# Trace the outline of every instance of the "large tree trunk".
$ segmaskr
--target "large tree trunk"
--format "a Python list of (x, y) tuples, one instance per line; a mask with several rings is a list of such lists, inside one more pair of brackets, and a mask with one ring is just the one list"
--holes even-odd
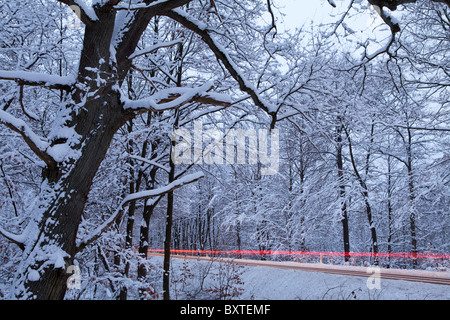
[[(66, 266), (71, 265), (76, 251), (76, 236), (91, 184), (99, 166), (104, 158), (114, 134), (118, 129), (118, 124), (127, 116), (118, 110), (118, 99), (106, 109), (100, 99), (97, 103), (101, 106), (95, 108), (91, 105), (84, 121), (80, 121), (91, 125), (91, 134), (86, 135), (83, 139), (83, 147), (80, 151), (81, 155), (77, 161), (66, 168), (62, 167), (47, 173), (49, 178), (44, 181), (44, 185), (40, 198), (41, 205), (36, 208), (37, 215), (32, 223), (36, 224), (33, 231), (32, 243), (27, 243), (20, 275), (25, 289), (37, 299), (62, 299), (65, 293), (67, 276), (66, 271)], [(65, 256), (65, 266), (57, 265), (49, 260), (55, 254)], [(30, 270), (39, 270), (40, 276), (37, 281), (30, 281)], [(27, 297), (20, 290), (17, 297)], [(111, 99), (112, 95), (104, 99)], [(42, 255), (44, 260), (39, 260)]]
[[(84, 43), (77, 83), (66, 105), (60, 111), (67, 121), (53, 130), (73, 129), (78, 138), (78, 143), (70, 146), (72, 154), (67, 156), (53, 168), (47, 168), (44, 173), (44, 181), (41, 188), (41, 194), (32, 214), (32, 219), (27, 228), (27, 240), (15, 284), (17, 298), (36, 299), (63, 299), (66, 291), (66, 282), (70, 274), (66, 273), (67, 267), (72, 264), (76, 251), (76, 236), (91, 185), (95, 175), (108, 149), (114, 135), (125, 122), (134, 116), (123, 111), (118, 92), (112, 88), (116, 81), (110, 60), (110, 43), (116, 14), (112, 11), (105, 14), (100, 23), (86, 27)], [(60, 139), (57, 134), (52, 146), (67, 144), (67, 138)]]

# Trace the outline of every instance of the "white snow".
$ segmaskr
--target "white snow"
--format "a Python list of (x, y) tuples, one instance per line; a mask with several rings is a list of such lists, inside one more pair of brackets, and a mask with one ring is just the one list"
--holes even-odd
[(328, 0), (329, 4), (334, 7), (336, 7), (336, 4), (334, 0)]
[(65, 76), (61, 76), (45, 74), (37, 72), (25, 71), (18, 71), (0, 70), (0, 78), (7, 80), (17, 80), (15, 79), (22, 80), (28, 82), (34, 82), (39, 83), (41, 82), (48, 86), (57, 85), (70, 85), (74, 84), (76, 80), (74, 75)]
[(177, 13), (177, 14), (183, 17), (187, 20), (193, 24), (195, 24), (199, 29), (203, 31), (207, 29), (208, 27), (206, 24), (201, 21), (196, 19), (193, 17), (192, 17), (182, 10), (177, 8), (171, 10)]
[(55, 252), (52, 257), (53, 259), (54, 268), (57, 269), (65, 269), (65, 262), (64, 258), (68, 256), (69, 255), (65, 254), (62, 250), (55, 250)]
[(149, 198), (161, 195), (166, 193), (173, 189), (178, 188), (185, 185), (200, 179), (205, 176), (203, 172), (198, 172), (196, 173), (190, 174), (183, 177), (174, 181), (166, 186), (154, 189), (139, 192), (135, 193), (129, 195), (124, 198), (123, 203), (127, 203), (134, 200), (138, 199)]
[(164, 42), (161, 42), (143, 49), (137, 50), (131, 55), (127, 58), (131, 60), (139, 56), (151, 53), (161, 48), (167, 47), (182, 43), (182, 39), (176, 39), (176, 40)]
[[(253, 300), (446, 300), (450, 299), (450, 286), (409, 281), (385, 279), (379, 279), (378, 286), (373, 286), (372, 272), (367, 268), (367, 277), (340, 275), (269, 267), (251, 266), (239, 266), (240, 277), (243, 282), (241, 295), (235, 299)], [(210, 262), (195, 260), (188, 260), (175, 258), (170, 261), (173, 268), (174, 278), (183, 268), (183, 264), (187, 261), (193, 273), (197, 270), (205, 270), (205, 266)], [(162, 262), (163, 257), (157, 256), (150, 257), (158, 264)], [(217, 263), (214, 263), (210, 270), (211, 274), (217, 268)]]
[[(228, 53), (224, 46), (222, 46), (210, 33), (209, 35), (215, 47), (226, 57), (226, 59), (238, 76), (242, 81), (245, 87), (252, 91), (261, 103), (266, 107), (268, 112), (271, 113), (275, 112), (279, 109), (277, 106), (267, 101), (260, 96), (255, 87), (244, 74), (237, 64), (233, 60)], [(204, 31), (208, 30), (208, 26), (202, 22), (192, 17), (180, 9), (173, 9), (173, 12), (181, 16), (192, 24), (196, 25), (199, 30)]]
[(365, 277), (350, 276), (293, 270), (262, 267), (246, 267), (243, 276), (243, 280), (246, 285), (246, 290), (241, 299), (298, 300), (319, 300), (323, 299), (330, 300), (407, 300), (450, 299), (450, 286), (415, 282), (398, 280), (379, 279), (379, 289), (375, 288), (369, 289), (368, 283), (370, 283), (370, 273)]
[(17, 235), (10, 232), (6, 230), (1, 226), (0, 227), (0, 233), (1, 233), (6, 237), (11, 240), (17, 243), (24, 243), (26, 240), (26, 235), (24, 234)]
[(0, 122), (9, 126), (15, 128), (14, 130), (19, 132), (30, 140), (39, 150), (44, 151), (49, 145), (47, 141), (35, 134), (29, 126), (22, 120), (16, 118), (7, 112), (0, 110)]
[(170, 0), (158, 0), (150, 4), (141, 3), (133, 4), (134, 5), (126, 4), (119, 4), (115, 6), (115, 9), (120, 10), (133, 10), (144, 9), (148, 9), (156, 5), (160, 5)]
[(40, 278), (39, 272), (35, 270), (31, 270), (28, 275), (28, 280), (31, 281), (38, 281)]
[(92, 6), (86, 3), (82, 0), (75, 0), (74, 3), (82, 9), (89, 18), (90, 20), (94, 21), (98, 21), (98, 18)]
[[(147, 109), (155, 111), (162, 111), (176, 108), (191, 100), (196, 96), (200, 96), (208, 98), (213, 98), (223, 102), (230, 103), (231, 101), (230, 96), (228, 95), (210, 92), (207, 92), (214, 87), (212, 82), (207, 82), (203, 85), (195, 88), (183, 87), (175, 87), (161, 90), (149, 97), (137, 100), (129, 100), (124, 93), (121, 97), (125, 110), (129, 109), (130, 110)], [(164, 102), (165, 100), (169, 100), (168, 102)], [(176, 96), (176, 98), (172, 97)]]

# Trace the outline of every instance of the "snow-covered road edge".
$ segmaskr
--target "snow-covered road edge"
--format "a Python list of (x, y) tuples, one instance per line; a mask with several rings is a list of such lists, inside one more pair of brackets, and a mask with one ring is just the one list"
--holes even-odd
[[(243, 285), (243, 293), (236, 299), (249, 300), (375, 300), (450, 300), (450, 286), (398, 280), (379, 279), (374, 287), (372, 273), (367, 273), (367, 277), (361, 277), (294, 270), (257, 266), (242, 266), (239, 272)], [(195, 274), (195, 269), (211, 262), (195, 260), (172, 259), (172, 264), (175, 275), (187, 261)], [(211, 267), (211, 273), (217, 266), (217, 262)], [(157, 262), (162, 257), (151, 257)], [(425, 271), (412, 271), (416, 272), (427, 272)]]

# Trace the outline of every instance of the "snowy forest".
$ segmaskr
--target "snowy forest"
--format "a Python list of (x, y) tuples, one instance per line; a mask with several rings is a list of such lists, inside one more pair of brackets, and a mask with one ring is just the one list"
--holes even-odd
[[(170, 249), (191, 250), (319, 251), (346, 252), (336, 263), (351, 263), (350, 252), (371, 252), (368, 263), (394, 268), (423, 269), (434, 267), (432, 260), (378, 258), (377, 253), (450, 253), (450, 2), (446, 0), (317, 0), (319, 6), (333, 13), (326, 21), (306, 23), (301, 20), (292, 28), (283, 28), (283, 0), (54, 0), (0, 1), (0, 299), (169, 299), (168, 287), (175, 285), (171, 276)], [(166, 250), (162, 272), (148, 260), (149, 249)], [(78, 272), (82, 283), (78, 290), (67, 290), (68, 277)], [(254, 259), (285, 259), (260, 253)]]

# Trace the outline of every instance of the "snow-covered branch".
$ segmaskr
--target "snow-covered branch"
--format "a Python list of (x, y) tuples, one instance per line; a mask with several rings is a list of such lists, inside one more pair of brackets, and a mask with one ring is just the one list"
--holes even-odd
[(160, 164), (155, 161), (144, 158), (139, 156), (131, 155), (128, 157), (130, 158), (141, 161), (150, 165), (152, 165), (159, 168), (165, 170), (163, 171), (169, 172), (170, 170), (171, 169)]
[[(126, 18), (116, 22), (116, 26), (111, 45), (114, 51), (118, 65), (119, 75), (120, 78), (124, 78), (128, 72), (132, 60), (128, 58), (134, 54), (137, 46), (142, 35), (145, 31), (152, 18), (170, 10), (190, 3), (193, 0), (168, 0), (164, 1), (142, 1), (143, 7), (136, 8), (132, 13), (126, 13)], [(135, 6), (130, 4), (130, 6), (122, 7), (116, 6), (111, 8), (117, 10), (121, 8), (128, 11)], [(116, 16), (120, 17), (120, 13)]]
[(161, 48), (164, 48), (173, 46), (182, 43), (182, 39), (177, 39), (173, 41), (161, 42), (144, 49), (138, 50), (137, 50), (131, 55), (127, 58), (131, 60), (137, 57), (147, 54), (149, 54)]
[(188, 29), (191, 30), (201, 37), (204, 42), (205, 42), (215, 55), (223, 64), (227, 70), (238, 83), (242, 91), (248, 93), (255, 104), (260, 108), (273, 117), (273, 121), (272, 125), (274, 125), (276, 118), (277, 107), (263, 100), (258, 93), (254, 86), (250, 84), (246, 78), (241, 72), (238, 66), (234, 62), (223, 47), (211, 36), (211, 33), (203, 22), (199, 21), (192, 17), (191, 17), (181, 10), (177, 9), (173, 9), (164, 13), (165, 15), (178, 22)]
[(387, 25), (388, 25), (393, 35), (398, 32), (400, 31), (400, 27), (398, 21), (388, 12), (381, 7), (377, 5), (374, 5), (375, 10), (377, 11), (379, 15), (385, 23)]
[(122, 95), (123, 106), (124, 110), (132, 110), (138, 112), (137, 113), (150, 111), (157, 112), (174, 109), (179, 107), (187, 103), (196, 102), (215, 105), (228, 106), (232, 103), (229, 95), (221, 94), (208, 91), (213, 87), (211, 83), (207, 83), (202, 86), (195, 88), (181, 87), (177, 87), (161, 90), (149, 97), (137, 100), (131, 100)]
[(16, 118), (7, 112), (0, 110), (0, 123), (5, 125), (12, 130), (21, 135), (25, 142), (37, 156), (47, 164), (49, 168), (55, 167), (56, 163), (55, 159), (46, 152), (46, 150), (49, 146), (49, 143), (42, 138), (35, 134), (29, 126), (22, 120)]
[(37, 86), (41, 86), (46, 87), (52, 89), (59, 89), (70, 90), (71, 87), (76, 81), (74, 76), (61, 76), (44, 74), (36, 72), (26, 71), (16, 71), (0, 70), (0, 80), (11, 80), (16, 82), (22, 85)]
[(150, 1), (142, 1), (142, 3), (132, 4), (121, 4), (114, 6), (114, 9), (119, 10), (149, 10), (157, 12), (163, 10), (170, 10), (181, 6), (187, 4), (193, 0), (156, 0)]
[(87, 25), (96, 21), (98, 21), (98, 18), (93, 8), (82, 0), (56, 0), (69, 6), (80, 20), (85, 24)]
[(377, 121), (377, 123), (379, 123), (384, 126), (389, 127), (393, 127), (405, 129), (421, 131), (433, 131), (450, 132), (450, 127), (432, 126), (421, 126), (423, 127), (416, 126), (412, 126), (401, 124), (390, 124), (383, 121)]
[(24, 246), (25, 239), (25, 235), (17, 235), (10, 232), (4, 229), (0, 226), (0, 234), (8, 240), (16, 244), (23, 250)]
[(127, 196), (123, 199), (121, 203), (113, 214), (101, 225), (96, 229), (88, 236), (83, 239), (78, 245), (77, 252), (79, 252), (87, 246), (97, 240), (114, 222), (118, 218), (129, 203), (140, 200), (158, 197), (173, 191), (186, 185), (195, 182), (204, 177), (204, 174), (201, 172), (197, 172), (180, 178), (165, 186), (160, 188), (134, 193)]

